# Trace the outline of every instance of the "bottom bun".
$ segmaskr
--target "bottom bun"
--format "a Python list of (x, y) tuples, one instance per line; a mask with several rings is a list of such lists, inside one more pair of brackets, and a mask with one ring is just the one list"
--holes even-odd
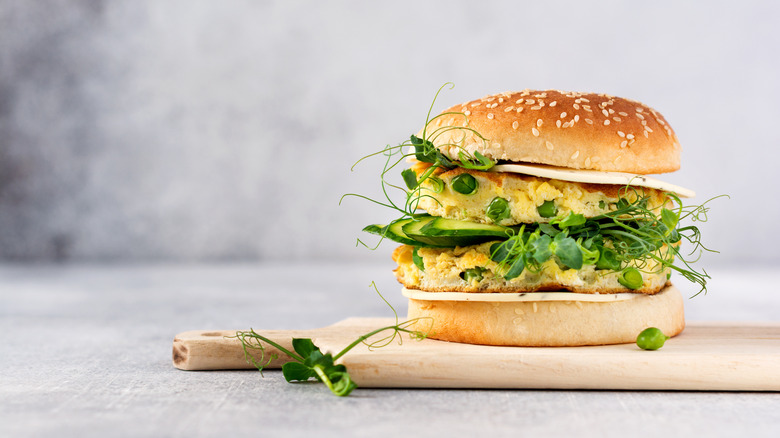
[(433, 322), (428, 337), (432, 339), (473, 344), (516, 346), (576, 346), (633, 343), (641, 331), (649, 327), (658, 327), (668, 336), (675, 336), (684, 330), (683, 299), (678, 289), (670, 284), (657, 294), (651, 295), (637, 294), (633, 299), (605, 302), (579, 301), (504, 301), (500, 302), (480, 301), (448, 301), (409, 299), (409, 318), (432, 318)]

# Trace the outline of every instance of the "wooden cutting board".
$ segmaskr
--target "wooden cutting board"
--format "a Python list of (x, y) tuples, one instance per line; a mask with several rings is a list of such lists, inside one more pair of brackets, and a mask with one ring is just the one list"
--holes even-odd
[[(361, 387), (452, 388), (537, 388), (562, 389), (678, 390), (775, 391), (780, 391), (780, 323), (750, 324), (717, 322), (709, 323), (689, 323), (682, 334), (669, 340), (660, 351), (643, 351), (634, 344), (580, 347), (502, 347), (461, 344), (432, 340), (414, 341), (405, 336), (402, 344), (393, 343), (382, 348), (370, 350), (364, 345), (358, 346), (341, 358), (354, 381)], [(173, 364), (180, 370), (250, 369), (240, 344), (236, 339), (226, 339), (236, 331), (188, 331), (175, 336), (173, 347)], [(349, 318), (326, 328), (294, 331), (270, 330), (258, 332), (290, 349), (291, 337), (309, 337), (325, 352), (337, 352), (363, 334), (380, 327), (395, 324), (394, 320), (379, 318)], [(285, 356), (271, 362), (268, 368), (278, 368), (288, 360)], [(266, 353), (275, 353), (275, 349), (269, 348)]]

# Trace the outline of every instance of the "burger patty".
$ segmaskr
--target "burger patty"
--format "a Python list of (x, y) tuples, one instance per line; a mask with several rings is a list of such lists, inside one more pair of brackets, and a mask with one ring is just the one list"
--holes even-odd
[[(648, 197), (648, 210), (659, 209), (664, 205), (665, 196), (662, 191), (646, 188), (599, 184), (578, 183), (503, 172), (487, 172), (458, 168), (434, 173), (435, 177), (441, 180), (443, 186), (428, 178), (423, 184), (423, 188), (418, 207), (435, 216), (482, 223), (496, 223), (507, 226), (525, 223), (549, 222), (554, 216), (566, 215), (570, 212), (584, 215), (586, 218), (600, 215), (615, 209), (620, 196), (634, 202), (637, 196)], [(508, 206), (508, 216), (495, 221), (488, 212), (490, 204), (498, 198), (504, 199)], [(471, 194), (458, 193), (457, 189), (463, 191), (462, 186), (452, 185), (458, 178), (463, 179), (464, 174), (470, 175), (476, 183), (476, 187)], [(419, 177), (429, 166), (425, 163), (417, 163), (412, 168)], [(547, 206), (544, 217), (538, 209), (547, 201)]]
[[(585, 265), (579, 270), (562, 267), (553, 259), (544, 262), (538, 272), (532, 272), (526, 269), (517, 277), (507, 281), (499, 272), (500, 268), (497, 263), (490, 259), (490, 247), (492, 242), (478, 245), (453, 248), (418, 248), (418, 254), (422, 259), (424, 270), (420, 269), (413, 261), (414, 247), (407, 245), (400, 246), (393, 252), (393, 260), (399, 265), (395, 272), (398, 281), (408, 288), (434, 292), (510, 293), (555, 290), (566, 290), (579, 293), (622, 293), (626, 292), (652, 294), (659, 292), (668, 282), (669, 268), (660, 269), (659, 265), (649, 263), (643, 266), (629, 265), (640, 268), (643, 279), (642, 289), (630, 290), (618, 283), (618, 271), (596, 269), (595, 265)], [(465, 275), (468, 271), (473, 275)]]

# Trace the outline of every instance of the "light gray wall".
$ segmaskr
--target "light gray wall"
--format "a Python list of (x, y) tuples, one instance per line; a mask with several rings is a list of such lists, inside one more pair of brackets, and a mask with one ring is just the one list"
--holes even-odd
[(389, 143), (399, 143), (420, 127), (434, 92), (446, 80), (458, 85), (441, 96), (437, 109), (485, 94), (528, 87), (607, 92), (644, 101), (666, 115), (684, 146), (682, 170), (665, 179), (698, 190), (701, 200), (726, 192), (733, 197), (712, 203), (711, 222), (703, 226), (707, 243), (723, 252), (713, 263), (780, 262), (776, 224), (780, 211), (776, 198), (780, 111), (780, 8), (776, 2), (487, 2), (465, 1), (430, 2), (164, 1), (49, 1), (1, 0), (0, 5), (0, 258), (15, 260), (387, 259), (391, 245), (373, 253), (353, 247), (363, 225), (392, 219), (392, 213), (353, 198), (339, 208), (339, 195), (353, 191), (377, 195), (377, 167), (370, 164), (349, 172), (354, 160)]

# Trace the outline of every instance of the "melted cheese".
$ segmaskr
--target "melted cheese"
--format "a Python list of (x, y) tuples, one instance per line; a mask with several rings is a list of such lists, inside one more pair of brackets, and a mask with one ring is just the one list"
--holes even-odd
[(589, 170), (578, 170), (545, 165), (513, 164), (502, 164), (491, 167), (490, 172), (508, 172), (566, 181), (585, 183), (640, 186), (674, 193), (681, 197), (690, 198), (696, 196), (694, 191), (644, 175), (619, 172), (609, 172)]
[(644, 295), (636, 293), (592, 294), (585, 294), (569, 292), (537, 292), (515, 293), (473, 293), (451, 292), (428, 292), (403, 288), (402, 293), (405, 297), (418, 300), (431, 301), (468, 301), (491, 302), (526, 302), (559, 301), (604, 302), (624, 301), (638, 298)]

